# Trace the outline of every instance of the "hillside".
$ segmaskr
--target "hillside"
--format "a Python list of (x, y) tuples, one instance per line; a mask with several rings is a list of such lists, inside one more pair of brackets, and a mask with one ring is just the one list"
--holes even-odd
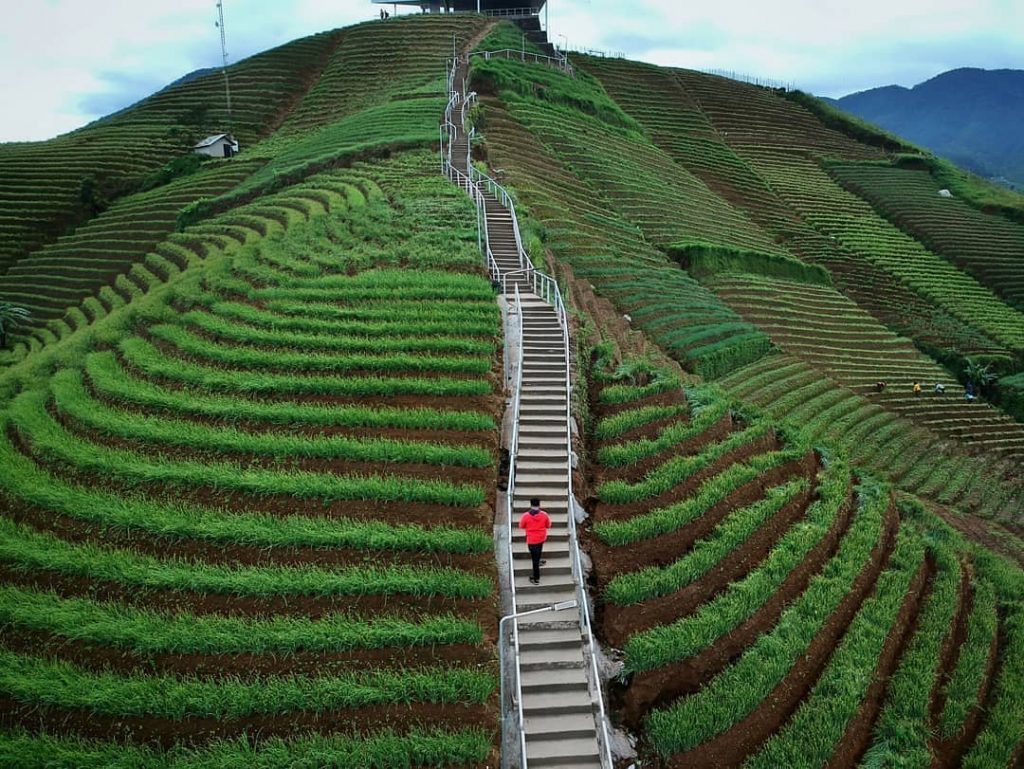
[[(296, 41), (238, 64), (240, 156), (197, 164), (186, 159), (190, 132), (217, 128), (215, 82), (198, 76), (71, 135), (32, 145), (1, 145), (0, 299), (33, 310), (32, 323), (12, 330), (0, 371), (0, 767), (492, 768), (518, 753), (520, 725), (530, 766), (611, 767), (603, 727), (627, 733), (638, 754), (618, 762), (648, 767), (1019, 767), (1024, 750), (1024, 423), (1024, 265), (1024, 200), (799, 93), (781, 93), (702, 73), (577, 54), (568, 63), (509, 47), (519, 31), (477, 14), (439, 14), (361, 24)], [(554, 519), (537, 584), (516, 520), (535, 495)], [(965, 399), (967, 363), (999, 376)], [(162, 139), (138, 154), (133, 136)], [(511, 610), (541, 614), (499, 625)]]
[(1024, 141), (1018, 128), (1024, 118), (1024, 70), (988, 70), (964, 68), (946, 72), (908, 89), (901, 86), (886, 86), (844, 96), (834, 102), (842, 109), (904, 137), (982, 176), (1002, 180), (1024, 189)]

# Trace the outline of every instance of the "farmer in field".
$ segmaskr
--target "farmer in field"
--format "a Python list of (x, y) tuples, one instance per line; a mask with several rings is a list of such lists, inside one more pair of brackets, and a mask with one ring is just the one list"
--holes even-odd
[(526, 539), (532, 562), (532, 575), (529, 580), (534, 584), (539, 584), (541, 560), (543, 545), (547, 538), (548, 530), (551, 526), (551, 520), (546, 512), (540, 508), (540, 500), (534, 497), (530, 501), (530, 509), (522, 515), (518, 526), (526, 532)]
[(920, 397), (922, 390), (921, 384), (917, 380), (913, 384), (913, 393), (915, 397)]

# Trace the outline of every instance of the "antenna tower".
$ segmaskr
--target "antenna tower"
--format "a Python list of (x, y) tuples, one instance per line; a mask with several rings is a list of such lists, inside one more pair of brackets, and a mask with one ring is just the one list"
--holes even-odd
[(224, 19), (223, 0), (218, 0), (217, 4), (218, 14), (218, 21), (217, 25), (219, 29), (222, 54), (223, 70), (225, 85), (228, 125), (229, 131), (232, 127), (232, 119), (231, 96), (228, 69), (228, 55), (226, 45), (226, 35)]

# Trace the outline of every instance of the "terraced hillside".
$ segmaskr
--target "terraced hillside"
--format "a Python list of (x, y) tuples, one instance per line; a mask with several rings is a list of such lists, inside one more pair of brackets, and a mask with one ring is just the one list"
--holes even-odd
[(274, 130), (323, 65), (338, 39), (331, 33), (301, 39), (253, 57), (230, 67), (233, 114), (229, 122), (225, 111), (223, 75), (214, 72), (167, 88), (129, 108), (83, 128), (49, 141), (0, 145), (0, 275), (20, 259), (101, 211), (123, 194), (134, 190), (151, 174), (211, 132), (231, 129), (246, 147)]
[(25, 376), (21, 390), (4, 408), (0, 586), (3, 619), (0, 763), (8, 766), (59, 753), (68, 762), (237, 765), (243, 755), (278, 766), (314, 761), (352, 767), (482, 765), (492, 752), (497, 681), (491, 643), (496, 609), (490, 520), (497, 436), (494, 360), (499, 317), (490, 286), (481, 275), (469, 202), (436, 174), (433, 153), (415, 153), (373, 166), (319, 175), (306, 183), (324, 202), (284, 226), (263, 212), (291, 199), (270, 197), (236, 215), (262, 221), (266, 235), (209, 255), (158, 292), (107, 317), (91, 334), (68, 337), (79, 352), (47, 375)]
[[(403, 18), (387, 25), (367, 24), (305, 39), (257, 56), (232, 68), (232, 82), (240, 81), (239, 120), (256, 121), (238, 133), (243, 142), (264, 138), (253, 146), (245, 143), (243, 156), (202, 166), (199, 172), (166, 181), (158, 173), (145, 178), (119, 178), (117, 190), (102, 193), (106, 209), (70, 233), (20, 259), (0, 275), (0, 300), (16, 303), (33, 311), (32, 330), (20, 329), (21, 354), (79, 326), (76, 306), (84, 299), (99, 300), (107, 307), (129, 299), (151, 281), (138, 275), (152, 255), (165, 256), (204, 248), (195, 237), (184, 240), (174, 232), (184, 226), (229, 210), (359, 155), (382, 154), (398, 149), (426, 146), (437, 140), (437, 117), (445, 105), (444, 57), (453, 41), (465, 41), (485, 22), (473, 16), (453, 16), (445, 19)], [(223, 117), (203, 106), (213, 97), (212, 84), (222, 87), (223, 81), (200, 78), (160, 93), (86, 130), (118, 140), (121, 125), (173, 124), (173, 106), (191, 103), (216, 119)], [(75, 222), (87, 214), (75, 208), (77, 203), (56, 196), (49, 203)], [(79, 135), (75, 133), (40, 145), (38, 151), (54, 154), (55, 162), (64, 162), (62, 143)], [(232, 232), (218, 234), (240, 240), (261, 229), (236, 220)], [(113, 194), (144, 182), (155, 189), (118, 198)], [(249, 90), (262, 81), (270, 90), (254, 101)], [(0, 193), (0, 219), (4, 200), (17, 206), (18, 195)], [(403, 51), (402, 57), (380, 55), (381, 46)], [(265, 113), (275, 102), (279, 88), (281, 100), (271, 121)], [(88, 155), (78, 158), (69, 168), (90, 167)], [(188, 152), (188, 145), (178, 142), (176, 153)], [(46, 176), (48, 165), (43, 163), (36, 179)], [(391, 68), (386, 77), (380, 71), (384, 61)], [(37, 233), (50, 225), (34, 222)]]
[[(0, 279), (0, 299), (21, 300), (38, 315), (0, 374), (0, 767), (498, 767), (503, 739), (495, 544), (496, 482), (505, 408), (500, 306), (478, 250), (480, 218), (467, 194), (438, 173), (438, 125), (449, 99), (446, 62), (453, 40), (465, 53), (506, 47), (518, 32), (472, 14), (440, 14), (362, 25), (309, 38), (249, 60), (254, 94), (266, 74), (267, 102), (252, 106), (244, 154), (140, 191), (120, 187), (103, 210), (73, 211), (77, 181), (39, 239), (12, 237), (20, 256)], [(996, 362), (1008, 384), (1022, 376), (1023, 315), (997, 283), (1018, 224), (967, 196), (939, 199), (930, 165), (914, 148), (835, 118), (803, 100), (696, 73), (584, 56), (574, 59), (575, 78), (547, 65), (473, 56), (467, 87), (477, 92), (475, 161), (510, 187), (526, 247), (570, 296), (575, 369), (573, 484), (589, 516), (578, 525), (588, 558), (594, 629), (616, 674), (606, 683), (613, 725), (632, 734), (643, 767), (952, 767), (1018, 769), (1024, 759), (1024, 432), (1003, 410), (964, 400), (959, 376), (966, 355)], [(139, 123), (175, 132), (173, 88), (82, 132)], [(528, 655), (540, 666), (565, 658), (565, 627), (533, 633)], [(558, 703), (533, 670), (537, 711), (558, 722)], [(964, 231), (950, 239), (935, 202), (955, 204)], [(569, 713), (592, 727), (589, 685)], [(558, 555), (546, 574), (574, 571)]]
[(913, 502), (895, 502), (886, 488), (854, 473), (842, 455), (808, 448), (796, 437), (779, 432), (765, 417), (738, 406), (710, 385), (682, 389), (669, 373), (626, 364), (617, 371), (604, 368), (602, 358), (595, 369), (594, 490), (591, 546), (604, 642), (623, 651), (619, 696), (623, 720), (641, 734), (641, 751), (659, 766), (853, 766), (859, 764), (930, 766), (1009, 766), (1019, 753), (1023, 730), (1002, 718), (1019, 719), (1024, 702), (1012, 688), (1020, 673), (1019, 653), (1008, 646), (1020, 632), (1021, 571), (968, 544)]
[[(1012, 370), (1019, 365), (1015, 339), (1024, 331), (1024, 317), (971, 277), (909, 237), (831, 179), (832, 168), (880, 168), (888, 151), (908, 148), (881, 136), (876, 147), (828, 126), (799, 103), (729, 80), (624, 61), (577, 57), (582, 74), (575, 81), (552, 69), (513, 62), (474, 64), (474, 87), (485, 94), (484, 153), (520, 196), (552, 254), (607, 297), (655, 342), (695, 373), (724, 379), (726, 386), (782, 417), (798, 409), (799, 420), (851, 448), (853, 460), (919, 494), (1013, 521), (1023, 512), (1019, 494), (1021, 431), (1016, 423), (987, 405), (965, 403), (957, 366), (968, 356), (982, 356)], [(942, 351), (951, 371), (918, 350)], [(931, 398), (914, 398), (912, 382), (923, 382)], [(688, 193), (676, 199), (665, 187), (686, 183)], [(633, 245), (620, 247), (610, 236), (614, 229)], [(947, 386), (945, 398), (931, 395), (937, 381)], [(877, 381), (889, 384), (884, 395), (872, 394)], [(770, 346), (786, 354), (763, 359)]]

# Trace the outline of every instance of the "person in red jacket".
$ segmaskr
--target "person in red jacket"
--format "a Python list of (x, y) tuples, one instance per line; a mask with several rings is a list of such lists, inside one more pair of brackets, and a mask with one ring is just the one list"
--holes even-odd
[(533, 584), (539, 584), (541, 560), (543, 545), (547, 538), (548, 530), (551, 526), (551, 520), (547, 513), (540, 508), (540, 500), (534, 497), (530, 501), (531, 508), (522, 515), (518, 526), (526, 532), (526, 540), (531, 557), (533, 571), (530, 580)]

